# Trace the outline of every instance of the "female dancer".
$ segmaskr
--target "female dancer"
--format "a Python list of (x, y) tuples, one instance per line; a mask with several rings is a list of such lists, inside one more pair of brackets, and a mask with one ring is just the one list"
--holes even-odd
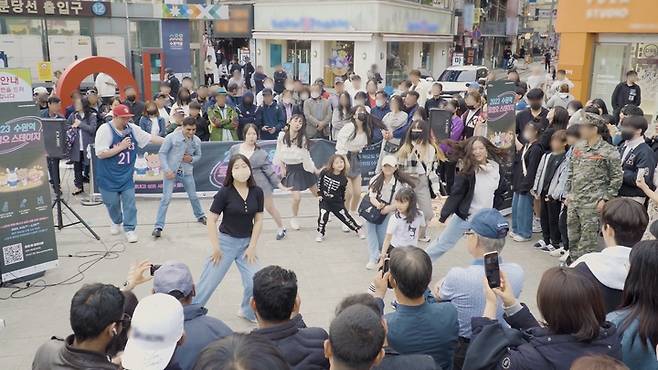
[[(234, 261), (241, 275), (243, 286), (243, 297), (238, 315), (250, 321), (255, 322), (255, 315), (249, 304), (252, 295), (254, 274), (258, 271), (256, 247), (262, 228), (264, 198), (262, 190), (257, 186), (251, 171), (249, 159), (241, 154), (237, 154), (230, 158), (223, 186), (214, 197), (208, 217), (208, 234), (212, 247), (212, 253), (206, 261), (198, 285), (194, 303), (205, 306), (213, 293), (231, 266)], [(220, 214), (223, 214), (221, 224), (217, 226)]]
[(507, 191), (508, 185), (502, 172), (501, 159), (507, 151), (495, 147), (486, 137), (474, 136), (466, 140), (451, 145), (452, 150), (450, 156), (453, 160), (461, 159), (461, 170), (456, 174), (454, 183), (449, 196), (445, 202), (441, 211), (439, 221), (443, 223), (452, 216), (438, 239), (434, 241), (426, 251), (433, 261), (453, 247), (470, 227), (469, 217), (481, 209), (488, 208), (501, 208), (503, 200), (503, 194)]
[(91, 108), (90, 104), (86, 96), (74, 102), (75, 112), (68, 117), (68, 125), (70, 125), (72, 132), (75, 132), (71, 146), (71, 159), (74, 165), (74, 184), (75, 188), (71, 195), (78, 195), (83, 193), (83, 183), (89, 179), (89, 161), (86, 154), (87, 150), (87, 146), (93, 143), (97, 125), (97, 115)]
[(250, 160), (251, 167), (253, 176), (257, 185), (263, 191), (264, 199), (264, 206), (267, 211), (273, 218), (278, 228), (276, 236), (276, 240), (280, 240), (286, 237), (286, 230), (283, 224), (280, 213), (274, 204), (272, 195), (274, 187), (286, 191), (291, 190), (282, 185), (280, 180), (274, 171), (268, 157), (268, 153), (257, 145), (258, 135), (259, 131), (255, 125), (250, 123), (245, 125), (242, 133), (245, 141), (239, 144), (232, 146), (229, 151), (229, 159), (238, 154), (242, 154)]
[(277, 141), (276, 149), (273, 162), (280, 166), (283, 178), (281, 182), (286, 187), (291, 189), (293, 198), (292, 205), (292, 216), (290, 223), (292, 229), (299, 230), (300, 226), (297, 219), (301, 197), (300, 192), (309, 189), (313, 195), (317, 196), (317, 175), (319, 171), (315, 166), (309, 151), (309, 141), (305, 135), (306, 122), (302, 113), (293, 115), (284, 131), (280, 132)]
[[(438, 177), (435, 172), (438, 165), (438, 160), (445, 161), (446, 157), (442, 151), (431, 143), (430, 138), (431, 135), (428, 121), (413, 121), (397, 154), (398, 160), (402, 170), (407, 174), (414, 178), (415, 191), (417, 198), (419, 208), (423, 213), (427, 226), (433, 217), (432, 199), (430, 189), (430, 182), (434, 188), (438, 188)], [(426, 226), (421, 228), (419, 235), (419, 240), (426, 242), (430, 240), (426, 233)], [(435, 195), (438, 189), (434, 189)]]

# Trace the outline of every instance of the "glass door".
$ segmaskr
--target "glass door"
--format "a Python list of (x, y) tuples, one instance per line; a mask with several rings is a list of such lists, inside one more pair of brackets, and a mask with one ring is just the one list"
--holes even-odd
[(286, 63), (283, 65), (289, 76), (295, 79), (299, 79), (303, 83), (310, 84), (310, 53), (311, 41), (301, 41), (289, 40), (287, 43), (287, 50)]
[(610, 108), (611, 106), (611, 96), (617, 84), (621, 81), (624, 74), (624, 67), (626, 64), (626, 59), (629, 52), (629, 44), (598, 43), (595, 47), (594, 62), (592, 73), (592, 84), (589, 96), (602, 98)]
[(144, 62), (143, 71), (143, 82), (144, 100), (152, 100), (154, 95), (158, 93), (159, 89), (160, 83), (164, 78), (164, 70), (162, 62), (163, 58), (163, 53), (159, 50), (149, 51), (147, 50), (142, 52), (142, 58)]

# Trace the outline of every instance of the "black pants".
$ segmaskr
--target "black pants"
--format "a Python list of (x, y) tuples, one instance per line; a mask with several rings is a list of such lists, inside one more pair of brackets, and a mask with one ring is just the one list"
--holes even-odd
[(84, 151), (80, 151), (80, 161), (73, 161), (74, 169), (74, 186), (79, 189), (83, 189), (84, 177), (88, 177), (89, 166), (85, 166), (84, 161)]
[[(53, 187), (53, 191), (56, 193), (60, 193), (61, 189), (59, 164), (60, 160), (59, 158), (55, 158), (47, 157), (47, 164), (50, 180), (49, 180)], [(59, 184), (56, 188), (56, 183)], [(54, 180), (57, 179), (57, 181)]]
[(330, 213), (332, 213), (344, 224), (357, 233), (360, 227), (345, 208), (344, 202), (330, 202), (322, 200), (319, 203), (319, 207), (318, 226), (317, 231), (324, 235), (325, 235), (325, 228), (329, 218)]
[(227, 79), (224, 77), (220, 77), (219, 80), (219, 85), (224, 88), (226, 88), (228, 84), (228, 79)]
[(449, 196), (453, 184), (456, 171), (456, 162), (440, 162), (438, 169), (441, 180), (445, 182), (446, 186), (446, 190)]
[(561, 202), (550, 199), (552, 200), (546, 200), (545, 196), (541, 196), (540, 218), (542, 229), (543, 239), (546, 244), (551, 244), (558, 249), (561, 242), (561, 236), (558, 224), (559, 224)]
[(559, 218), (559, 227), (561, 238), (562, 243), (565, 250), (569, 250), (569, 242), (567, 230), (567, 207), (565, 204), (562, 208)]
[(214, 84), (214, 74), (212, 73), (210, 74), (204, 74), (205, 81), (205, 85), (209, 86), (212, 84)]
[(453, 370), (461, 370), (464, 364), (466, 353), (470, 343), (470, 339), (459, 336), (458, 339), (457, 347), (456, 347), (453, 360)]

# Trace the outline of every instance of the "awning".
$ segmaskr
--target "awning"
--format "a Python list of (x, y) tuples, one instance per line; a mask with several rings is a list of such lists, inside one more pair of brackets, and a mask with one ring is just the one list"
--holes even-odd
[(342, 41), (371, 41), (373, 34), (371, 33), (361, 33), (357, 32), (347, 33), (340, 32), (336, 33), (330, 33), (324, 32), (320, 33), (308, 32), (299, 32), (295, 31), (291, 32), (280, 32), (254, 31), (252, 34), (252, 38), (257, 39), (282, 40), (312, 40), (335, 41), (333, 40)]
[(383, 34), (383, 41), (388, 42), (452, 42), (455, 38), (451, 35), (426, 35), (404, 34)]

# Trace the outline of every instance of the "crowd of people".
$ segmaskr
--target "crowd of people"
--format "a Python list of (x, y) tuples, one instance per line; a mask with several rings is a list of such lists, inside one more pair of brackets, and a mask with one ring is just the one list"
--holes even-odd
[[(183, 183), (197, 221), (207, 226), (211, 250), (196, 285), (186, 264), (173, 260), (159, 266), (146, 261), (132, 267), (124, 288), (104, 284), (85, 285), (72, 298), (70, 320), (74, 335), (45, 343), (35, 355), (33, 369), (333, 369), (593, 369), (656, 369), (658, 336), (658, 240), (658, 199), (656, 169), (658, 143), (642, 110), (637, 74), (632, 70), (614, 91), (612, 113), (600, 98), (582, 104), (569, 93), (575, 87), (562, 69), (555, 78), (536, 68), (524, 82), (513, 69), (506, 78), (513, 81), (517, 114), (512, 149), (498, 148), (487, 139), (487, 80), (469, 83), (465, 96), (445, 96), (441, 83), (424, 80), (414, 69), (390, 97), (380, 87), (382, 82), (372, 78), (362, 86), (360, 76), (336, 77), (333, 92), (319, 78), (310, 87), (289, 78), (280, 65), (271, 78), (258, 65), (247, 78), (243, 68), (231, 68), (229, 81), (215, 83), (207, 72), (206, 84), (195, 87), (191, 78), (178, 79), (171, 70), (153, 100), (139, 101), (133, 87), (125, 87), (125, 99), (100, 97), (95, 88), (74, 96), (74, 105), (62, 108), (58, 97), (34, 91), (44, 117), (65, 117), (69, 123), (70, 151), (75, 173), (74, 194), (80, 193), (88, 176), (88, 145), (93, 143), (98, 162), (95, 175), (116, 236), (123, 229), (128, 242), (136, 242), (137, 213), (133, 177), (137, 151), (149, 143), (159, 144), (164, 190), (152, 236), (161, 237), (175, 182)], [(265, 208), (277, 225), (276, 240), (284, 239), (288, 232), (272, 196), (276, 189), (292, 197), (290, 228), (300, 231), (299, 212), (302, 192), (309, 191), (317, 200), (317, 243), (326, 240), (331, 214), (342, 224), (343, 230), (368, 241), (367, 269), (376, 271), (366, 293), (346, 297), (339, 305), (328, 329), (305, 326), (301, 312), (296, 273), (278, 266), (261, 267), (257, 252)], [(542, 233), (538, 242), (521, 245), (559, 257), (559, 265), (544, 272), (536, 294), (541, 323), (519, 299), (525, 280), (523, 266), (499, 258), (500, 283), (492, 289), (485, 278), (484, 254), (501, 253), (509, 238), (515, 243), (531, 242), (534, 233)], [(201, 141), (232, 141), (226, 175), (207, 212), (203, 210), (196, 195), (193, 170), (201, 154)], [(258, 325), (250, 334), (233, 333), (222, 321), (208, 316), (204, 308), (234, 261), (241, 276), (244, 294), (237, 315)], [(433, 263), (463, 238), (473, 264), (449, 269), (441, 281), (432, 285)], [(367, 145), (382, 142), (377, 168), (362, 197), (360, 154)], [(428, 120), (435, 108), (451, 113), (450, 140), (437, 141)], [(311, 139), (334, 140), (336, 151), (325, 164), (315, 163), (310, 154)], [(130, 290), (148, 280), (153, 279), (153, 294), (138, 300)], [(434, 198), (445, 198), (437, 219), (446, 226), (433, 237)], [(258, 140), (277, 140), (273, 161), (258, 144)], [(511, 223), (500, 214), (511, 194)], [(393, 311), (385, 313), (384, 297), (393, 292)], [(59, 176), (57, 159), (49, 159), (50, 176)]]

